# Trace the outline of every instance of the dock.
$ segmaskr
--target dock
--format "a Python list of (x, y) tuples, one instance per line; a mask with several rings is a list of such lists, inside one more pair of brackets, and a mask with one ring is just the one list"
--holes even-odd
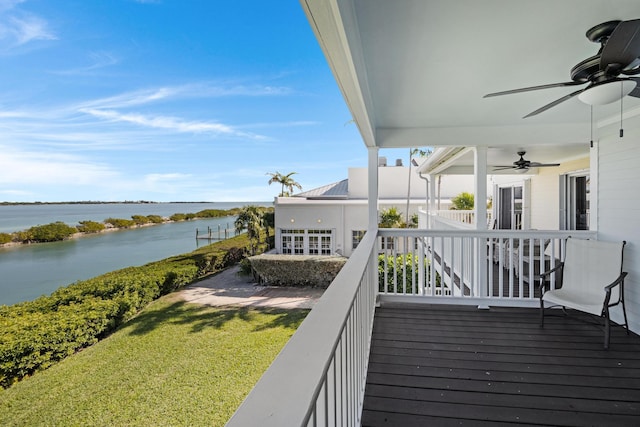
[(226, 228), (222, 228), (219, 224), (216, 231), (212, 227), (207, 227), (207, 230), (202, 232), (196, 227), (196, 239), (202, 239), (212, 241), (216, 241), (225, 240), (235, 235), (235, 228), (229, 228), (229, 224), (226, 224)]

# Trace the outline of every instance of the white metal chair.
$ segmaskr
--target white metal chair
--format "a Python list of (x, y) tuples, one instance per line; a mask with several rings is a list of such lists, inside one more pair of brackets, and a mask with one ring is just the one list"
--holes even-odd
[[(567, 307), (603, 318), (604, 322), (604, 348), (608, 349), (610, 340), (610, 308), (621, 304), (624, 320), (624, 326), (628, 334), (628, 324), (624, 302), (624, 279), (628, 273), (622, 271), (623, 253), (626, 242), (608, 242), (570, 238), (566, 240), (565, 253), (565, 260), (554, 268), (539, 275), (541, 289), (540, 300), (540, 324), (544, 327), (545, 305)], [(561, 274), (561, 287), (557, 289), (548, 289), (549, 281), (545, 279), (552, 273)]]

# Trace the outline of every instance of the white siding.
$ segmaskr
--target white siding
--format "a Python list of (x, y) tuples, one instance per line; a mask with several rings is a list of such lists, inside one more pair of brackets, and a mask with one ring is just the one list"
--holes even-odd
[[(617, 134), (601, 139), (598, 148), (598, 235), (600, 240), (627, 240), (624, 257), (624, 270), (629, 273), (625, 286), (625, 294), (627, 306), (627, 313), (633, 332), (640, 333), (640, 189), (640, 129), (629, 129), (625, 127), (625, 138), (619, 138)], [(617, 316), (615, 320), (620, 322), (621, 318)]]

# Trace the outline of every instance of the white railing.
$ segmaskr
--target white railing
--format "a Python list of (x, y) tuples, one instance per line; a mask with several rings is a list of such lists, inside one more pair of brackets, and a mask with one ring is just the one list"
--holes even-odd
[[(421, 210), (418, 212), (419, 224), (419, 228), (424, 229), (476, 229), (475, 224), (475, 211), (471, 210), (442, 210), (430, 211), (428, 215), (426, 211)], [(487, 223), (490, 224), (492, 220), (492, 212), (487, 210)]]
[(377, 282), (377, 256), (375, 231), (367, 233), (331, 285), (230, 420), (227, 426), (258, 426), (262, 427), (301, 426), (356, 426), (360, 425), (374, 314)]
[(437, 210), (433, 212), (434, 216), (447, 219), (458, 222), (469, 224), (473, 224), (475, 215), (473, 210)]
[[(388, 296), (402, 296), (432, 302), (441, 302), (457, 304), (532, 306), (538, 303), (535, 285), (537, 274), (550, 269), (563, 259), (564, 242), (567, 237), (594, 238), (596, 232), (580, 231), (516, 231), (432, 230), (380, 229), (379, 233), (380, 239), (380, 256), (379, 293), (389, 300)], [(552, 275), (550, 285), (553, 290), (559, 277)]]
[[(595, 238), (595, 231), (500, 231), (397, 229), (382, 229), (376, 233), (368, 232), (331, 285), (227, 424), (232, 427), (255, 425), (262, 427), (301, 426), (360, 426), (376, 299), (383, 303), (387, 301), (490, 305), (533, 306), (538, 304), (533, 279), (537, 273), (548, 269), (562, 258), (566, 237)], [(557, 277), (551, 276), (551, 288), (555, 287)]]

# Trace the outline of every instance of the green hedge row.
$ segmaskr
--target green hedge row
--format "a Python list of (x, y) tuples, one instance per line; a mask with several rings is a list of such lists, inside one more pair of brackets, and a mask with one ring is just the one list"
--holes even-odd
[(137, 267), (131, 267), (109, 273), (61, 288), (50, 295), (31, 301), (8, 306), (0, 306), (0, 386), (7, 387), (27, 376), (45, 368), (83, 348), (91, 345), (134, 316), (151, 301), (210, 273), (236, 263), (243, 258), (248, 242), (245, 234), (198, 249), (193, 252)]

